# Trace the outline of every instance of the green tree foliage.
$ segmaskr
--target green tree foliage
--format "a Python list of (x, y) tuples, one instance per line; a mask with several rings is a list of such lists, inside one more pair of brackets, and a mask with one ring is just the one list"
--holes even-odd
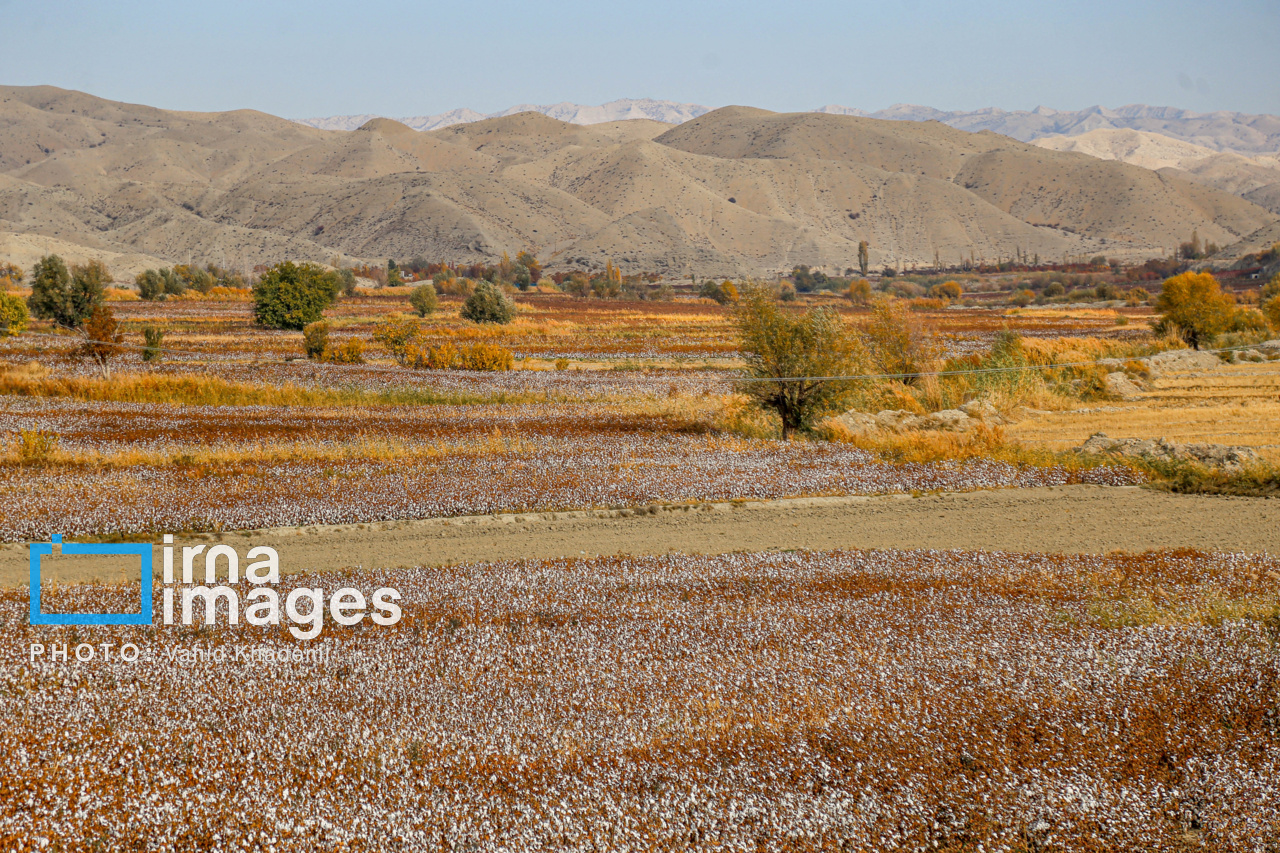
[(494, 284), (487, 282), (480, 282), (471, 296), (467, 298), (460, 312), (462, 318), (478, 323), (487, 323), (506, 324), (512, 320), (516, 311), (514, 303)]
[(1235, 310), (1235, 301), (1231, 295), (1222, 291), (1216, 278), (1208, 273), (1184, 272), (1165, 281), (1154, 306), (1163, 314), (1157, 326), (1158, 334), (1176, 330), (1188, 344), (1196, 349), (1230, 327)]
[(96, 259), (84, 265), (73, 265), (70, 272), (59, 255), (48, 255), (37, 263), (32, 273), (32, 293), (27, 302), (32, 314), (41, 319), (48, 319), (68, 328), (79, 328), (92, 315), (94, 310), (104, 300), (105, 286), (113, 281), (104, 264)]
[(783, 436), (790, 439), (798, 430), (810, 430), (820, 417), (836, 407), (855, 387), (856, 379), (826, 377), (852, 377), (865, 372), (865, 352), (834, 311), (818, 308), (801, 315), (781, 308), (766, 289), (758, 286), (749, 286), (745, 288), (734, 314), (746, 366), (747, 380), (740, 384), (740, 390), (758, 405), (775, 412), (780, 417)]
[(29, 313), (26, 303), (18, 296), (0, 291), (0, 338), (18, 334), (26, 329), (29, 318)]
[(865, 277), (868, 275), (869, 267), (869, 243), (865, 240), (861, 240), (858, 245), (858, 264), (861, 275)]
[(255, 318), (261, 325), (271, 328), (300, 330), (319, 319), (340, 290), (340, 280), (337, 274), (310, 263), (296, 264), (288, 260), (267, 270), (254, 288)]
[(187, 283), (177, 272), (168, 268), (162, 268), (158, 270), (149, 269), (135, 276), (135, 283), (139, 290), (140, 297), (145, 300), (157, 300), (169, 296), (180, 296), (187, 291)]
[(342, 295), (349, 298), (356, 295), (357, 280), (353, 269), (343, 267), (337, 271)]
[(399, 267), (394, 259), (389, 259), (387, 263), (387, 268), (386, 272), (387, 280), (387, 286), (392, 287), (403, 285), (403, 279)]
[(1280, 295), (1273, 297), (1263, 304), (1262, 309), (1263, 314), (1274, 330), (1280, 331)]
[(424, 283), (414, 288), (409, 297), (410, 304), (421, 318), (436, 312), (438, 305), (438, 300), (435, 288), (431, 283)]

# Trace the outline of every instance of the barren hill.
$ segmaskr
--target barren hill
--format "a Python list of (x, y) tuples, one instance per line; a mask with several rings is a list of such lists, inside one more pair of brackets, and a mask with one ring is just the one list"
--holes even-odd
[(820, 114), (782, 114), (737, 107), (718, 110), (676, 126), (644, 118), (583, 126), (529, 111), (424, 133), (389, 119), (371, 118), (354, 131), (324, 131), (248, 110), (216, 114), (174, 112), (113, 102), (48, 87), (0, 89), (0, 254), (24, 264), (52, 249), (75, 258), (102, 256), (122, 273), (162, 261), (205, 260), (239, 266), (291, 258), (321, 261), (423, 256), (467, 261), (532, 248), (552, 267), (621, 262), (627, 267), (704, 275), (768, 273), (802, 263), (842, 269), (853, 264), (858, 240), (869, 240), (873, 264), (921, 265), (1009, 255), (1018, 250), (1048, 258), (1082, 254), (1145, 258), (1187, 238), (1193, 230), (1223, 246), (1280, 220), (1252, 203), (1180, 177), (1074, 153), (1050, 151), (990, 133), (969, 133), (934, 122), (905, 122)]
[(1097, 129), (1077, 136), (1054, 136), (1037, 139), (1034, 144), (1051, 150), (1079, 152), (1103, 159), (1117, 160), (1150, 169), (1164, 171), (1249, 199), (1276, 212), (1280, 212), (1280, 203), (1274, 188), (1280, 188), (1280, 153), (1270, 156), (1247, 156), (1231, 152), (1224, 152), (1147, 131)]

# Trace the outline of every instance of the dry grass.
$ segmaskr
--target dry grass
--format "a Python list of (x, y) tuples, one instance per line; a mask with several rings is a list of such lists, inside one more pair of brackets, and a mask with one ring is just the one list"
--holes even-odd
[(91, 376), (73, 375), (56, 376), (40, 364), (31, 363), (23, 365), (0, 365), (0, 395), (60, 398), (100, 402), (160, 404), (192, 406), (309, 406), (430, 405), (462, 405), (482, 403), (541, 402), (547, 398), (539, 394), (513, 394), (502, 391), (489, 394), (471, 394), (455, 392), (434, 392), (428, 388), (394, 389), (370, 391), (356, 387), (336, 388), (313, 388), (290, 384), (253, 383), (230, 381), (214, 375), (179, 375), (157, 372), (116, 374), (109, 380)]
[(1055, 412), (1041, 412), (1007, 428), (1010, 438), (1030, 445), (1058, 450), (1079, 446), (1089, 435), (1101, 431), (1113, 438), (1164, 438), (1177, 443), (1201, 442), (1251, 446), (1271, 462), (1280, 463), (1280, 365), (1273, 363), (1225, 365), (1210, 371), (1152, 379), (1152, 390), (1134, 401)]

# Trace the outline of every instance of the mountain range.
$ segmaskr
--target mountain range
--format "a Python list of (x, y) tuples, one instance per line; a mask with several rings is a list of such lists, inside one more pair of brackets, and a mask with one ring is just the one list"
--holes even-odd
[(178, 112), (115, 102), (52, 87), (0, 87), (0, 256), (26, 265), (47, 250), (74, 259), (98, 256), (119, 272), (190, 259), (243, 267), (286, 259), (347, 262), (422, 256), (463, 262), (531, 249), (551, 268), (621, 263), (625, 269), (701, 275), (765, 275), (802, 263), (839, 270), (855, 264), (859, 240), (870, 242), (872, 264), (929, 265), (1026, 253), (1047, 259), (1096, 254), (1138, 260), (1165, 253), (1193, 232), (1224, 247), (1278, 225), (1280, 216), (1248, 200), (1181, 174), (1032, 145), (992, 132), (967, 132), (936, 121), (904, 121), (825, 113), (776, 113), (745, 107), (720, 108), (675, 125), (647, 118), (584, 124), (529, 111), (421, 132), (392, 119), (372, 118), (353, 131), (324, 130), (250, 110), (215, 113)]
[[(1074, 136), (1101, 129), (1145, 131), (1222, 152), (1280, 156), (1280, 117), (1230, 112), (1198, 113), (1177, 108), (1130, 105), (1111, 110), (1098, 106), (1075, 111), (1059, 111), (1039, 106), (1033, 111), (1007, 111), (995, 108), (966, 111), (945, 111), (919, 105), (899, 104), (874, 112), (830, 104), (811, 111), (819, 113), (901, 121), (936, 121), (961, 130), (976, 132), (986, 130), (1026, 142), (1049, 136)], [(596, 106), (562, 103), (551, 105), (522, 104), (500, 112), (484, 114), (465, 108), (436, 115), (394, 119), (414, 129), (426, 131), (524, 112), (537, 112), (572, 124), (589, 124), (644, 118), (678, 125), (712, 111), (707, 106), (652, 99), (623, 99)], [(305, 125), (331, 130), (354, 130), (378, 115), (352, 115), (298, 120)]]

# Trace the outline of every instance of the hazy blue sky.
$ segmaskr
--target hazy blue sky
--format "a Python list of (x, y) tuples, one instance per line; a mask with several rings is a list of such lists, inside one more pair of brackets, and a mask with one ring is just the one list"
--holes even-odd
[(1196, 109), (1280, 113), (1280, 0), (1013, 2), (1005, 0), (847, 2), (713, 2), (689, 0), (518, 3), (507, 0), (463, 0), (450, 4), (388, 0), (288, 2), (276, 0), (117, 0), (0, 0), (5, 46), (0, 55), (0, 84), (52, 84), (115, 99), (177, 109), (216, 110), (251, 107), (291, 118), (364, 112), (398, 116), (436, 113), (462, 105), (490, 112), (518, 103), (572, 102), (595, 104), (621, 97), (652, 97), (717, 106), (733, 103), (796, 111), (832, 103), (874, 109), (905, 101), (947, 109), (1115, 106), (1138, 102)]

